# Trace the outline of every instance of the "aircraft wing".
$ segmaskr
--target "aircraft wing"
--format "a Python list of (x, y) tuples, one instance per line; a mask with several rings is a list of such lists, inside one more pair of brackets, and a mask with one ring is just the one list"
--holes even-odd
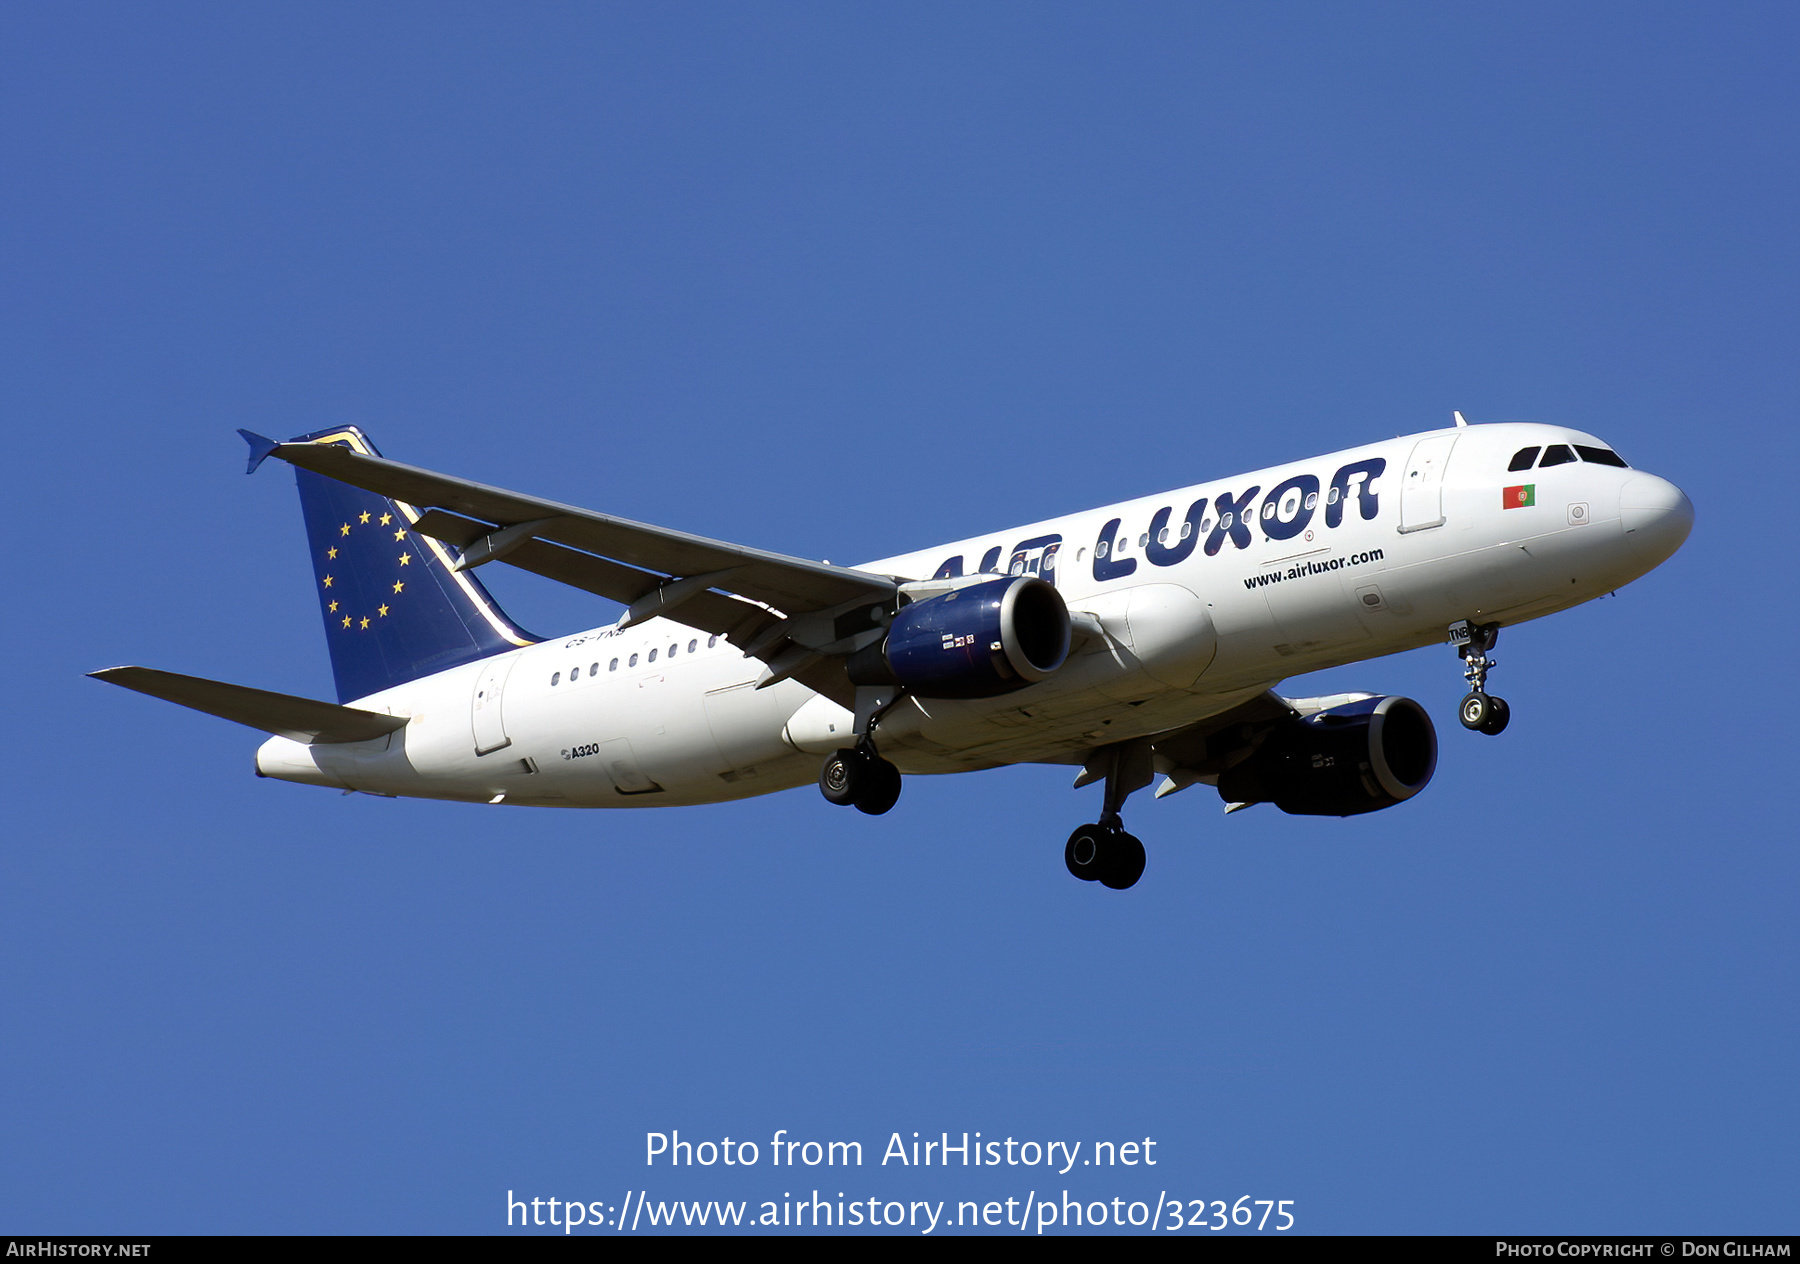
[(841, 664), (858, 636), (879, 626), (879, 611), (891, 610), (900, 579), (723, 542), (487, 486), (326, 443), (279, 443), (241, 431), (251, 448), (251, 469), (268, 456), (426, 510), (412, 529), (461, 548), (463, 569), (496, 559), (628, 605), (624, 627), (661, 615), (724, 637), (771, 666), (765, 685), (790, 676), (839, 700), (854, 696)]

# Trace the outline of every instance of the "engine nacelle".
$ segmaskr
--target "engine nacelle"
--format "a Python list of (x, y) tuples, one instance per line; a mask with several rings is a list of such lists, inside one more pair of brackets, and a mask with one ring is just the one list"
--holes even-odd
[(1435, 770), (1437, 747), (1434, 725), (1420, 704), (1403, 697), (1370, 697), (1288, 721), (1271, 733), (1250, 757), (1226, 770), (1219, 778), (1218, 793), (1229, 803), (1271, 802), (1289, 814), (1349, 816), (1389, 807), (1412, 797), (1427, 786)]
[(1037, 577), (1013, 576), (965, 586), (903, 606), (894, 617), (884, 638), (851, 656), (847, 665), (851, 682), (862, 685), (897, 684), (924, 698), (981, 698), (1001, 695), (1043, 680), (1062, 666), (1070, 650), (1072, 630), (1067, 608), (1056, 587)]

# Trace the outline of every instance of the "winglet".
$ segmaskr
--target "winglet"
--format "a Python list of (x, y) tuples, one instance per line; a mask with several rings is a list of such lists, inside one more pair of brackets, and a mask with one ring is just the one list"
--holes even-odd
[(237, 432), (249, 445), (249, 454), (246, 474), (253, 474), (264, 460), (279, 447), (280, 443), (250, 431), (239, 428)]

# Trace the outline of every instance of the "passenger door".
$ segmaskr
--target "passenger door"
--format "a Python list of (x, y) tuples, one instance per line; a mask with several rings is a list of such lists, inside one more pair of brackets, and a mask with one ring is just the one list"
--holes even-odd
[(1440, 526), (1445, 522), (1442, 506), (1442, 480), (1451, 452), (1459, 436), (1453, 433), (1423, 438), (1415, 444), (1402, 479), (1399, 532), (1408, 533)]

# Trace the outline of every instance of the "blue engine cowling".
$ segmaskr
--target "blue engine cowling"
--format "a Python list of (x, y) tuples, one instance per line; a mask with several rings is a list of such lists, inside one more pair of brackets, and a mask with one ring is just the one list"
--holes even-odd
[(903, 606), (894, 616), (884, 638), (851, 656), (847, 666), (852, 683), (867, 685), (898, 684), (925, 698), (983, 698), (1005, 694), (1045, 679), (1062, 666), (1071, 645), (1071, 625), (1065, 603), (1054, 586), (1037, 577), (1014, 576), (967, 586)]
[(1383, 809), (1410, 798), (1426, 787), (1435, 770), (1437, 747), (1434, 725), (1420, 704), (1403, 697), (1370, 697), (1282, 723), (1244, 760), (1227, 769), (1219, 778), (1218, 793), (1229, 803), (1271, 802), (1289, 814), (1347, 816)]

